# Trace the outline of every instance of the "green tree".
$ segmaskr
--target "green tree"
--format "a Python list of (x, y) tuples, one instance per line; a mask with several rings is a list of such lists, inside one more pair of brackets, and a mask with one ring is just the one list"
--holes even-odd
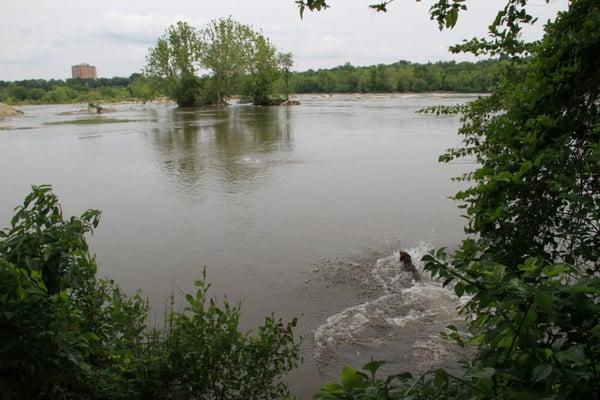
[(156, 46), (150, 49), (146, 61), (145, 73), (160, 82), (162, 89), (182, 107), (198, 105), (200, 97), (200, 81), (196, 74), (197, 69), (200, 65), (202, 45), (198, 31), (187, 23), (179, 21), (176, 25), (170, 26), (167, 30), (158, 40)]
[(457, 199), (464, 201), (469, 219), (468, 231), (471, 235), (449, 261), (440, 253), (428, 259), (428, 269), (448, 280), (456, 279), (458, 291), (476, 295), (465, 309), (478, 315), (471, 325), (470, 339), (480, 344), (472, 368), (488, 368), (487, 381), (475, 378), (474, 383), (500, 393), (524, 393), (530, 396), (557, 396), (561, 398), (600, 398), (599, 371), (597, 361), (600, 357), (600, 281), (599, 275), (600, 237), (600, 188), (597, 183), (600, 172), (600, 84), (598, 51), (600, 47), (600, 3), (592, 0), (571, 1), (568, 11), (560, 13), (556, 21), (547, 25), (544, 39), (540, 43), (521, 47), (534, 54), (529, 65), (511, 64), (506, 74), (506, 80), (493, 96), (481, 99), (459, 110), (464, 122), (460, 132), (464, 139), (464, 147), (447, 152), (441, 160), (448, 161), (465, 156), (475, 158), (481, 166), (464, 178), (476, 182), (471, 188), (457, 194)]
[(140, 75), (136, 76), (128, 87), (132, 97), (139, 99), (141, 99), (144, 103), (157, 97), (158, 94), (154, 84), (150, 78)]
[(275, 47), (271, 44), (269, 40), (260, 33), (254, 32), (252, 36), (249, 58), (247, 75), (242, 92), (243, 95), (251, 99), (254, 105), (267, 105), (271, 104), (274, 90), (274, 84), (280, 75), (280, 71), (277, 58), (277, 52)]
[(315, 71), (298, 72), (291, 74), (291, 88), (298, 93), (327, 92), (346, 93), (367, 92), (401, 92), (412, 91), (417, 92), (446, 90), (458, 92), (491, 92), (498, 83), (501, 75), (497, 67), (504, 62), (495, 60), (472, 63), (467, 62), (459, 64), (452, 62), (445, 62), (422, 64), (415, 64), (404, 61), (387, 65), (382, 64), (369, 66), (354, 67), (349, 63), (329, 69), (322, 69)]
[(292, 53), (288, 52), (289, 53), (277, 53), (277, 63), (282, 70), (284, 79), (285, 101), (289, 100), (289, 92), (290, 94), (289, 83), (290, 71), (293, 66), (294, 62), (294, 58)]
[(211, 71), (211, 76), (214, 81), (214, 103), (219, 106), (226, 105), (225, 97), (235, 92), (237, 83), (247, 72), (252, 57), (254, 33), (251, 27), (235, 21), (229, 17), (211, 21), (201, 34), (202, 42), (201, 60), (204, 67)]

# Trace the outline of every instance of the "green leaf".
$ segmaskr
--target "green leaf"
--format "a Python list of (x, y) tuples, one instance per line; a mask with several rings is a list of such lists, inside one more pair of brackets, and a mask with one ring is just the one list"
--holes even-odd
[(341, 378), (341, 382), (344, 387), (349, 389), (362, 387), (367, 386), (364, 377), (356, 369), (349, 367), (345, 367), (342, 372)]
[(372, 4), (368, 7), (378, 12), (387, 12), (387, 2), (382, 2), (384, 3)]
[(511, 173), (508, 171), (501, 171), (501, 172), (495, 175), (494, 178), (494, 179), (498, 181), (509, 182), (512, 180), (512, 173)]
[(446, 17), (446, 28), (453, 28), (456, 24), (458, 17), (458, 11), (455, 7), (448, 12), (448, 13)]
[(465, 288), (463, 283), (457, 283), (455, 287), (455, 292), (458, 297), (462, 297), (462, 296), (464, 293)]
[(553, 277), (562, 274), (572, 271), (572, 267), (568, 265), (564, 264), (558, 264), (550, 266), (544, 268), (543, 271), (545, 275), (549, 277)]
[(600, 288), (595, 285), (594, 284), (595, 280), (585, 279), (583, 279), (573, 286), (571, 287), (570, 291), (575, 294), (577, 293), (581, 293), (600, 294)]
[(494, 374), (495, 373), (495, 369), (490, 367), (480, 368), (482, 367), (475, 367), (477, 368), (473, 368), (468, 371), (468, 376), (476, 378), (481, 379), (491, 378)]
[(475, 178), (473, 179), (479, 180), (485, 178), (485, 177), (490, 175), (491, 171), (489, 168), (480, 168), (475, 171), (473, 177)]
[(554, 300), (552, 296), (547, 292), (540, 289), (536, 294), (534, 301), (539, 310), (549, 313), (552, 312), (554, 305)]
[(335, 383), (326, 383), (321, 386), (321, 391), (329, 393), (340, 394), (344, 393), (345, 391), (343, 386), (339, 384)]
[(524, 391), (520, 391), (518, 392), (513, 392), (511, 395), (511, 399), (514, 400), (535, 400), (539, 399), (539, 397), (536, 393), (532, 392)]
[(564, 363), (573, 363), (577, 365), (584, 365), (586, 361), (585, 355), (583, 351), (580, 347), (573, 347), (561, 352), (560, 352), (555, 355), (559, 362)]
[(598, 324), (596, 324), (591, 330), (593, 336), (600, 338), (600, 323)]
[(536, 383), (542, 381), (548, 377), (552, 372), (553, 368), (550, 364), (541, 364), (534, 368), (532, 372), (532, 377), (534, 382)]
[(374, 375), (380, 367), (384, 365), (386, 361), (376, 360), (372, 360), (365, 365), (364, 364), (363, 369), (370, 372), (370, 373)]
[(374, 386), (369, 386), (364, 389), (364, 400), (373, 399), (373, 400), (378, 399), (379, 390)]
[(537, 259), (532, 257), (530, 257), (522, 264), (518, 265), (519, 270), (530, 273), (532, 273), (536, 271), (538, 267), (537, 264)]
[(449, 379), (448, 374), (445, 370), (440, 368), (435, 371), (435, 375), (434, 382), (436, 386), (447, 385)]
[(482, 343), (486, 337), (486, 335), (485, 334), (481, 334), (473, 337), (466, 341), (466, 344), (471, 345), (478, 345)]
[(408, 372), (403, 372), (405, 373), (391, 375), (386, 378), (385, 383), (387, 385), (389, 385), (392, 381), (396, 380), (403, 381), (410, 381), (414, 378), (412, 374)]

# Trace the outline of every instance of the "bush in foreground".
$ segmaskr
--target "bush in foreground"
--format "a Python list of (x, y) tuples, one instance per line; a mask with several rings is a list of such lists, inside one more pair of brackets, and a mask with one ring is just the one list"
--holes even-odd
[(271, 399), (287, 395), (288, 389), (279, 379), (297, 365), (298, 343), (293, 333), (296, 320), (286, 324), (269, 316), (254, 334), (239, 332), (240, 307), (226, 302), (220, 303), (207, 295), (209, 285), (203, 279), (196, 282), (197, 292), (186, 296), (187, 305), (184, 312), (168, 312), (164, 328), (148, 328), (149, 302), (139, 293), (130, 297), (125, 295), (114, 282), (96, 278), (96, 260), (91, 254), (85, 238), (99, 224), (100, 212), (88, 210), (79, 217), (64, 218), (57, 198), (48, 186), (34, 186), (23, 205), (17, 208), (9, 229), (0, 232), (0, 332), (2, 339), (0, 347), (0, 399)]

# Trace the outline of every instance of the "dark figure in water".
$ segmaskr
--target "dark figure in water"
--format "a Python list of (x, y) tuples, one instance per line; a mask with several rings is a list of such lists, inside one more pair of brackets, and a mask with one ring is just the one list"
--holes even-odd
[(406, 252), (401, 250), (400, 255), (400, 260), (402, 264), (403, 269), (412, 273), (414, 281), (419, 281), (422, 279), (421, 278), (420, 274), (416, 268), (413, 264), (410, 255)]

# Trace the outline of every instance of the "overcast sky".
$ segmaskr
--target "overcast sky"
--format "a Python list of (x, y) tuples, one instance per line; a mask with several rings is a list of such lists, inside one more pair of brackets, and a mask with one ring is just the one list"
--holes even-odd
[[(126, 76), (141, 70), (148, 50), (167, 26), (179, 20), (185, 20), (198, 27), (215, 18), (231, 16), (238, 21), (261, 29), (280, 49), (293, 52), (296, 59), (295, 70), (336, 66), (348, 61), (356, 65), (363, 65), (394, 62), (401, 59), (419, 62), (469, 58), (450, 54), (446, 48), (462, 39), (484, 34), (495, 13), (506, 0), (469, 0), (469, 11), (460, 16), (457, 27), (452, 31), (439, 31), (435, 23), (429, 20), (428, 9), (433, 1), (396, 0), (385, 14), (370, 12), (366, 6), (374, 0), (331, 0), (332, 7), (324, 12), (309, 13), (301, 20), (293, 0), (110, 0), (91, 1), (70, 0), (0, 0), (0, 80), (13, 80), (35, 78), (70, 78), (70, 66), (82, 62), (96, 65), (99, 77)], [(552, 0), (548, 6), (544, 0), (530, 0), (531, 9), (540, 19), (537, 25), (526, 32), (527, 38), (537, 38), (541, 35), (543, 23), (554, 16), (558, 10), (566, 8), (567, 0)]]

